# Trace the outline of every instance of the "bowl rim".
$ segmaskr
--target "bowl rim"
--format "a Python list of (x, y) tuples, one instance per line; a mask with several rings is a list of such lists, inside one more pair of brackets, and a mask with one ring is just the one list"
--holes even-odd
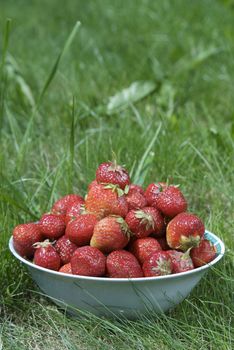
[(225, 252), (225, 246), (222, 240), (217, 236), (213, 233), (205, 229), (205, 234), (209, 235), (208, 241), (210, 237), (214, 241), (215, 241), (214, 245), (220, 245), (220, 251), (217, 255), (216, 258), (209, 263), (203, 266), (185, 272), (177, 273), (169, 275), (161, 276), (148, 277), (128, 278), (119, 278), (97, 277), (85, 276), (62, 273), (57, 271), (47, 269), (34, 264), (30, 261), (22, 257), (18, 254), (14, 248), (13, 243), (13, 236), (10, 237), (9, 244), (9, 248), (11, 252), (16, 258), (29, 267), (50, 274), (60, 277), (66, 277), (74, 280), (75, 279), (87, 281), (99, 281), (111, 283), (114, 282), (119, 282), (123, 283), (136, 282), (157, 281), (162, 280), (169, 280), (178, 278), (184, 276), (192, 275), (209, 268), (218, 262), (223, 256)]

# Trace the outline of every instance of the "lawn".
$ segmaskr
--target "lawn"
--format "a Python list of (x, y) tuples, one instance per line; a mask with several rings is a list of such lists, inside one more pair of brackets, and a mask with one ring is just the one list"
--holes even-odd
[[(104, 0), (92, 1), (0, 0), (0, 125), (0, 209), (0, 349), (8, 350), (53, 349), (160, 349), (212, 349), (227, 350), (234, 348), (233, 315), (233, 249), (234, 125), (234, 5), (232, 1), (210, 0), (196, 1)], [(112, 150), (131, 172), (133, 179), (144, 186), (151, 182), (168, 179), (180, 185), (189, 202), (189, 210), (197, 213), (205, 222), (207, 229), (214, 232), (224, 240), (227, 254), (218, 265), (206, 275), (188, 298), (167, 315), (154, 315), (146, 320), (118, 322), (89, 316), (80, 320), (68, 317), (40, 293), (25, 269), (9, 254), (8, 241), (14, 226), (19, 223), (37, 219), (57, 198), (71, 191), (84, 195), (88, 184), (93, 179), (98, 163), (112, 158)], [(127, 104), (120, 104), (114, 109), (108, 108), (108, 99), (137, 81), (147, 81), (153, 90), (143, 98), (129, 99)], [(139, 93), (144, 93), (141, 83)]]

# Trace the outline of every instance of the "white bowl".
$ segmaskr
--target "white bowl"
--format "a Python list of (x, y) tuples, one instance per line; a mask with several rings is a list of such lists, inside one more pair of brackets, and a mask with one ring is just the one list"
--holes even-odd
[(66, 274), (46, 269), (36, 265), (20, 256), (14, 249), (12, 236), (9, 242), (9, 247), (13, 255), (24, 264), (26, 265), (33, 279), (37, 284), (41, 290), (57, 304), (66, 309), (71, 313), (79, 315), (79, 310), (90, 312), (99, 316), (107, 316), (109, 317), (118, 316), (130, 318), (136, 318), (150, 312), (164, 312), (174, 307), (184, 299), (198, 283), (207, 270), (218, 262), (224, 254), (225, 250), (224, 243), (213, 233), (206, 231), (205, 237), (215, 245), (217, 253), (216, 258), (208, 264), (190, 271), (171, 275), (157, 277), (137, 278), (127, 279), (121, 278), (89, 277)]

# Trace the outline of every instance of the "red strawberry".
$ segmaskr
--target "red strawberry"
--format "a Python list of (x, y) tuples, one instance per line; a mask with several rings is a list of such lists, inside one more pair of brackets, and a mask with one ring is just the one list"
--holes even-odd
[(128, 227), (126, 223), (122, 217), (113, 216), (109, 216), (101, 220), (95, 225), (93, 235), (90, 242), (90, 246), (95, 247), (99, 249), (104, 253), (109, 253), (114, 250), (122, 249), (128, 244), (130, 237), (130, 232)]
[(152, 233), (160, 235), (163, 229), (164, 223), (163, 218), (160, 213), (156, 208), (150, 207), (146, 207), (140, 210), (131, 210), (127, 215), (125, 220), (128, 225), (130, 229), (135, 235), (138, 238), (142, 238), (148, 236)]
[(198, 245), (200, 241), (204, 234), (205, 228), (203, 222), (196, 215), (189, 213), (184, 212), (179, 214), (170, 221), (167, 227), (167, 231), (166, 236), (168, 245), (173, 249), (178, 249), (184, 251), (190, 248)]
[(172, 263), (172, 272), (174, 273), (178, 273), (188, 271), (194, 269), (194, 266), (192, 260), (189, 255), (189, 250), (185, 253), (180, 252), (175, 250), (168, 250), (167, 253), (171, 259)]
[(202, 239), (198, 247), (193, 248), (191, 251), (191, 257), (195, 267), (199, 267), (209, 263), (210, 262), (216, 257), (216, 250), (215, 248), (210, 241), (209, 241), (205, 239), (203, 241)]
[(71, 220), (73, 220), (85, 212), (84, 204), (83, 204), (79, 202), (75, 202), (67, 209), (65, 218), (65, 222), (66, 226)]
[(151, 183), (147, 188), (145, 192), (145, 197), (147, 201), (149, 206), (155, 206), (156, 204), (157, 198), (160, 192), (168, 186), (166, 183), (162, 182), (157, 182), (159, 183)]
[(69, 263), (74, 252), (77, 248), (76, 244), (72, 243), (66, 236), (62, 236), (62, 237), (58, 239), (55, 245), (55, 248), (59, 255), (61, 259), (62, 264), (66, 264)]
[(167, 243), (167, 241), (165, 237), (161, 237), (157, 238), (157, 240), (160, 245), (162, 250), (166, 251), (171, 249)]
[(66, 229), (66, 235), (70, 240), (70, 241), (74, 243), (78, 246), (81, 246), (88, 245), (93, 234), (94, 228), (94, 227), (98, 221), (95, 215), (91, 214), (85, 214), (78, 216), (76, 219), (69, 222)]
[(68, 274), (72, 274), (71, 265), (72, 264), (68, 263), (64, 265), (59, 269), (59, 272)]
[(143, 264), (145, 260), (151, 256), (154, 253), (162, 250), (160, 245), (157, 241), (157, 240), (151, 237), (144, 237), (146, 238), (141, 238), (136, 240), (130, 245), (130, 249), (129, 250), (131, 251), (141, 264)]
[(107, 273), (108, 277), (115, 278), (132, 278), (143, 277), (143, 273), (140, 265), (138, 261), (134, 255), (127, 251), (123, 250), (115, 250), (108, 255), (106, 261), (106, 265)]
[(159, 251), (150, 256), (149, 258), (145, 260), (142, 267), (144, 274), (145, 277), (149, 277), (167, 275), (172, 273), (172, 263), (170, 258), (166, 251)]
[(46, 240), (43, 242), (37, 243), (34, 245), (36, 249), (34, 256), (34, 261), (33, 259), (34, 264), (38, 265), (45, 268), (57, 271), (59, 270), (61, 264), (61, 260), (59, 255), (55, 249), (49, 241), (50, 240)]
[(25, 224), (21, 224), (15, 227), (13, 231), (13, 241), (14, 247), (19, 254), (23, 257), (26, 257), (31, 258), (35, 252), (35, 248), (33, 246), (34, 243), (39, 242), (43, 239), (42, 235), (40, 231), (39, 225), (34, 223), (27, 223)]
[(134, 191), (128, 191), (130, 192), (126, 195), (126, 199), (128, 204), (128, 210), (139, 209), (146, 207), (147, 203), (146, 199), (145, 198), (140, 192)]
[(51, 239), (56, 239), (60, 237), (64, 234), (66, 225), (65, 225), (64, 221), (61, 216), (62, 215), (48, 214), (44, 214), (41, 218), (39, 222), (39, 226), (42, 234), (43, 234), (44, 237)]
[(98, 183), (109, 183), (117, 185), (122, 189), (124, 189), (126, 185), (130, 184), (130, 179), (128, 173), (124, 168), (120, 166), (114, 161), (115, 162), (108, 162), (100, 164), (96, 172), (96, 179)]
[(177, 187), (173, 186), (169, 186), (165, 188), (158, 194), (158, 195), (153, 206), (157, 208), (159, 210), (166, 216), (172, 218), (178, 214), (187, 210), (187, 203), (181, 191)]
[(86, 200), (85, 205), (87, 211), (96, 215), (100, 219), (106, 216), (112, 215), (118, 215), (124, 217), (127, 215), (128, 209), (128, 205), (124, 194), (122, 190), (115, 185), (107, 185), (99, 184), (94, 180), (89, 186), (89, 188)]
[(77, 202), (82, 204), (84, 203), (84, 199), (80, 196), (75, 194), (69, 194), (61, 198), (57, 201), (54, 204), (51, 211), (54, 214), (61, 214), (66, 215), (66, 212), (69, 207), (74, 203), (78, 203)]
[(76, 275), (93, 276), (103, 276), (105, 273), (105, 268), (106, 258), (102, 252), (96, 248), (94, 247), (87, 246), (83, 246), (76, 249), (71, 259), (71, 265), (72, 273)]
[(144, 191), (142, 187), (138, 185), (134, 184), (130, 184), (129, 186), (129, 190), (128, 193), (138, 192), (139, 193), (144, 196)]

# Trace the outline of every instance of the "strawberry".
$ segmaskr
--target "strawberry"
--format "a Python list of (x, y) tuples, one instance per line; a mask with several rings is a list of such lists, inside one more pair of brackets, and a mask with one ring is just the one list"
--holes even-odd
[(21, 224), (16, 226), (13, 231), (13, 241), (14, 247), (19, 254), (23, 257), (31, 258), (35, 252), (35, 248), (33, 246), (34, 243), (42, 241), (43, 238), (38, 224), (34, 223), (27, 223), (25, 224)]
[(128, 191), (130, 192), (126, 195), (126, 199), (128, 204), (128, 210), (139, 209), (146, 207), (147, 203), (147, 202), (145, 198), (140, 192), (136, 191)]
[(110, 185), (99, 184), (94, 180), (89, 186), (89, 188), (86, 200), (85, 205), (87, 211), (96, 215), (100, 219), (106, 216), (112, 215), (118, 215), (124, 217), (127, 215), (128, 209), (128, 205), (124, 194), (122, 190), (116, 185)]
[(175, 186), (170, 186), (162, 188), (162, 190), (157, 196), (153, 205), (155, 207), (166, 216), (170, 218), (172, 218), (178, 214), (187, 210), (187, 203), (181, 191)]
[(93, 234), (94, 228), (98, 221), (95, 215), (91, 214), (83, 214), (79, 216), (76, 219), (69, 222), (66, 228), (65, 235), (69, 238), (71, 242), (75, 243), (77, 246), (81, 246), (88, 245)]
[(72, 274), (71, 265), (71, 263), (68, 263), (64, 265), (59, 269), (59, 272), (68, 274)]
[(69, 206), (66, 212), (65, 221), (66, 226), (70, 221), (76, 218), (85, 212), (84, 204), (80, 202), (75, 202), (70, 206)]
[(74, 252), (77, 248), (76, 244), (72, 243), (66, 236), (63, 236), (59, 238), (54, 246), (59, 255), (61, 259), (62, 264), (65, 264), (69, 263)]
[(200, 218), (193, 214), (185, 212), (179, 214), (170, 221), (167, 227), (166, 234), (167, 242), (169, 246), (173, 249), (178, 249), (184, 251), (190, 248), (198, 245), (200, 241), (204, 234), (205, 228), (203, 223)]
[(215, 248), (209, 240), (203, 239), (200, 243), (198, 247), (193, 248), (191, 251), (191, 257), (195, 267), (199, 267), (209, 263), (210, 262), (216, 257), (216, 250)]
[(142, 238), (148, 236), (152, 233), (156, 234), (154, 235), (161, 234), (164, 224), (163, 218), (160, 213), (156, 208), (150, 207), (146, 207), (140, 210), (130, 210), (125, 219), (125, 220), (129, 227), (132, 232), (134, 233), (137, 238)]
[(132, 193), (137, 192), (144, 196), (144, 191), (142, 187), (138, 185), (134, 184), (130, 184), (129, 186), (129, 190), (128, 193)]
[(167, 187), (167, 184), (163, 182), (160, 182), (156, 183), (151, 183), (147, 188), (145, 192), (145, 197), (147, 201), (149, 206), (156, 206), (156, 203), (158, 196), (160, 192)]
[(90, 246), (95, 247), (99, 249), (104, 253), (109, 253), (114, 250), (122, 249), (128, 244), (130, 237), (130, 232), (128, 227), (126, 223), (122, 217), (114, 216), (110, 216), (101, 220), (95, 225), (93, 235), (90, 242)]
[(43, 214), (39, 222), (39, 226), (42, 234), (43, 234), (44, 237), (51, 239), (56, 239), (60, 237), (64, 234), (66, 225), (65, 225), (64, 221), (61, 216), (62, 215), (50, 214)]
[(184, 253), (174, 250), (168, 250), (167, 253), (171, 259), (172, 263), (172, 273), (178, 273), (188, 271), (194, 269), (193, 261), (189, 255), (190, 249), (185, 253)]
[(134, 255), (138, 260), (141, 264), (143, 264), (145, 260), (151, 256), (154, 253), (162, 250), (160, 245), (157, 240), (151, 237), (147, 237), (143, 238), (140, 238), (131, 243), (130, 247), (129, 248), (130, 252), (134, 254)]
[(122, 167), (118, 165), (117, 165), (116, 161), (112, 162), (108, 162), (100, 164), (96, 172), (96, 179), (98, 183), (108, 183), (112, 184), (117, 185), (122, 189), (124, 189), (126, 185), (130, 184), (130, 180), (128, 172)]
[(99, 276), (103, 276), (105, 273), (105, 269), (106, 257), (101, 251), (94, 247), (87, 246), (83, 246), (76, 249), (71, 259), (71, 265), (72, 273), (76, 275), (91, 276), (97, 277)]
[(143, 269), (144, 275), (145, 277), (149, 277), (167, 275), (172, 273), (172, 263), (170, 258), (166, 251), (159, 251), (150, 256), (149, 258), (144, 261), (142, 269)]
[(140, 265), (138, 261), (134, 255), (127, 251), (123, 250), (115, 250), (108, 255), (106, 261), (107, 276), (113, 278), (132, 278), (143, 277), (143, 273)]
[(160, 245), (162, 250), (166, 251), (171, 249), (167, 243), (167, 241), (165, 237), (161, 237), (157, 238), (157, 240)]
[(51, 210), (52, 213), (55, 214), (61, 214), (66, 215), (66, 212), (69, 207), (74, 203), (77, 202), (82, 204), (84, 203), (84, 199), (80, 196), (75, 194), (69, 194), (61, 198), (57, 201), (54, 204)]
[(61, 264), (61, 260), (59, 255), (58, 253), (49, 241), (50, 240), (46, 240), (44, 241), (39, 243), (35, 243), (34, 246), (36, 249), (34, 256), (34, 261), (33, 259), (34, 264), (38, 265), (45, 268), (57, 271), (59, 270)]

